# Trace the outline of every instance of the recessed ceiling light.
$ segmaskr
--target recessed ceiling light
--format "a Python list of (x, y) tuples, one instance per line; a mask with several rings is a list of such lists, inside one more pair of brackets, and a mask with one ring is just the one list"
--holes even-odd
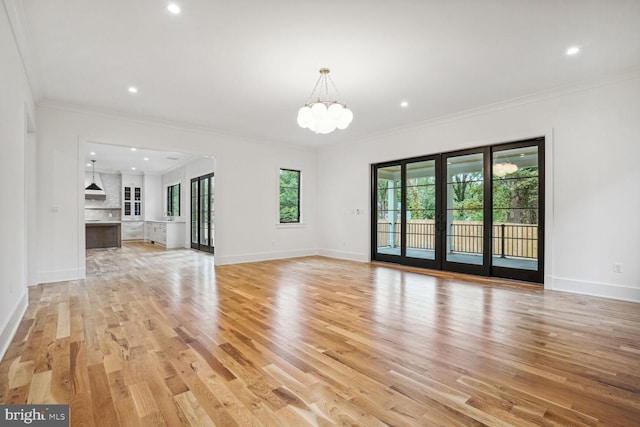
[(131, 147), (130, 151), (131, 150), (132, 151), (136, 151), (137, 149), (135, 147)]
[(406, 108), (408, 106), (408, 102), (406, 101), (402, 101), (400, 105), (401, 107)]
[(90, 152), (91, 157), (92, 156), (95, 156), (97, 154), (94, 152)]
[(138, 91), (137, 87), (134, 86), (130, 86), (128, 89), (129, 92), (133, 94), (138, 93)]
[(145, 157), (144, 160), (147, 161), (150, 159), (147, 157)]
[(575, 55), (581, 51), (579, 50), (581, 50), (579, 46), (573, 46), (569, 48), (568, 48), (566, 52), (566, 54), (571, 56), (574, 55)]
[(91, 163), (89, 163), (88, 162), (87, 167), (91, 167)]
[(525, 155), (526, 154), (522, 153), (521, 152), (520, 157), (525, 157)]
[(136, 170), (136, 167), (131, 167), (132, 170)]
[(175, 3), (169, 3), (167, 7), (167, 10), (173, 14), (180, 14), (181, 10), (179, 6)]

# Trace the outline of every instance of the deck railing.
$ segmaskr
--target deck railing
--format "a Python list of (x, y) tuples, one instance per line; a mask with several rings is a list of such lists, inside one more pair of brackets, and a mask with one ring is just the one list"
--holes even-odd
[[(537, 259), (538, 247), (538, 226), (533, 224), (499, 223), (493, 225), (493, 255), (503, 257), (513, 257), (533, 259)], [(483, 226), (482, 222), (460, 221), (454, 221), (448, 229), (447, 238), (450, 252), (458, 253), (479, 254), (483, 252)], [(406, 242), (407, 248), (414, 249), (435, 250), (435, 225), (433, 220), (407, 220)], [(400, 247), (400, 224), (396, 224), (392, 231), (391, 223), (381, 219), (378, 223), (378, 247), (392, 246)]]

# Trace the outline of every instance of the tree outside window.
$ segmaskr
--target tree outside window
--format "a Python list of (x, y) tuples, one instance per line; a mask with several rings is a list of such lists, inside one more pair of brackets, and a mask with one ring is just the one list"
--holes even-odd
[(300, 182), (301, 172), (297, 170), (285, 169), (280, 169), (280, 186), (279, 219), (280, 223), (300, 223)]
[(167, 187), (167, 213), (171, 216), (180, 216), (180, 183)]

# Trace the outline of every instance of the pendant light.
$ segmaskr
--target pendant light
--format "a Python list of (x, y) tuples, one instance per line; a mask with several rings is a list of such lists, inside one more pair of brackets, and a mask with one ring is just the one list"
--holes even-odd
[(347, 128), (353, 119), (353, 113), (345, 104), (337, 101), (330, 93), (330, 84), (337, 96), (339, 93), (329, 74), (330, 70), (327, 68), (321, 68), (319, 78), (307, 102), (298, 112), (297, 122), (300, 127), (307, 128), (313, 132), (321, 134), (327, 134), (332, 132), (337, 129), (342, 130)]
[(93, 190), (102, 191), (102, 190), (95, 182), (95, 164), (96, 160), (93, 159), (91, 160), (92, 164), (92, 183), (84, 189), (89, 190)]

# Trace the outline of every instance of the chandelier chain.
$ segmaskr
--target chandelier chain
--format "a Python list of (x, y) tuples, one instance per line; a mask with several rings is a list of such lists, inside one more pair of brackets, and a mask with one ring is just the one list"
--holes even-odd
[(307, 105), (313, 102), (314, 100), (314, 95), (316, 92), (321, 82), (323, 76), (321, 75), (318, 79), (312, 91), (311, 92), (307, 101), (306, 104)]
[(332, 76), (327, 75), (329, 81), (330, 81), (333, 88), (337, 96), (335, 101), (337, 101), (337, 99), (342, 97), (342, 95), (333, 81), (331, 77)]

